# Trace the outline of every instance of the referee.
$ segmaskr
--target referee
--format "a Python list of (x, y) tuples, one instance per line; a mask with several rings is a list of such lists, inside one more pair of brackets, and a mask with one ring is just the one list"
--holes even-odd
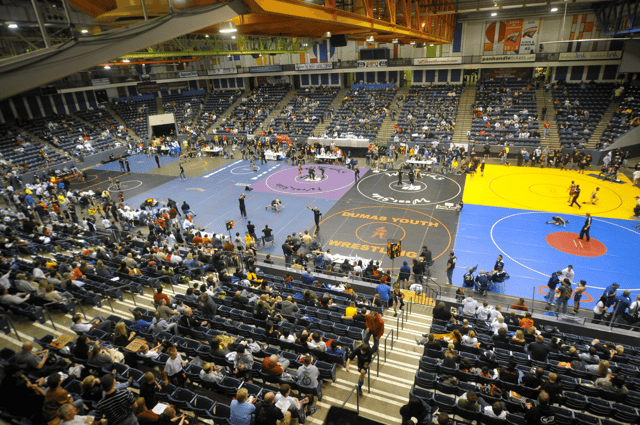
[(319, 230), (319, 224), (321, 217), (322, 219), (322, 214), (317, 207), (311, 208), (308, 206), (305, 208), (312, 210), (314, 214), (314, 219), (316, 226), (317, 230)]
[(239, 206), (240, 212), (242, 217), (246, 218), (247, 216), (246, 210), (245, 203), (246, 194), (243, 193), (239, 198)]

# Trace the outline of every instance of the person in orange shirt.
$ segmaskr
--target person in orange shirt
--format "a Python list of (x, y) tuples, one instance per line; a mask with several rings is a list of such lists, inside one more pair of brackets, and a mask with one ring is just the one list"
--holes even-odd
[(519, 319), (519, 323), (520, 327), (524, 329), (527, 328), (534, 326), (534, 322), (531, 317), (531, 313), (527, 312), (524, 318)]
[(524, 300), (523, 298), (520, 298), (518, 302), (511, 306), (511, 309), (516, 310), (524, 311), (528, 311), (528, 307), (525, 305)]
[(73, 263), (73, 268), (70, 275), (71, 280), (78, 280), (81, 276), (82, 278), (83, 274), (78, 267), (78, 265), (77, 263)]

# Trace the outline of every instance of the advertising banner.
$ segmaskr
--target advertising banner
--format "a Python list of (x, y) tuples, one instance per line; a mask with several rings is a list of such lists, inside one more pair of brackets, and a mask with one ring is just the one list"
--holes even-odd
[(332, 63), (311, 63), (307, 64), (295, 64), (295, 70), (315, 70), (328, 69), (332, 69), (333, 65)]
[(388, 65), (388, 61), (386, 60), (368, 60), (366, 61), (358, 61), (357, 67), (359, 68), (368, 67), (387, 67)]
[(151, 93), (159, 91), (159, 86), (157, 83), (153, 82), (148, 82), (144, 83), (140, 83), (136, 85), (138, 93), (142, 94)]
[(414, 65), (440, 65), (461, 64), (462, 62), (462, 57), (439, 57), (437, 58), (414, 58)]
[(600, 51), (598, 52), (572, 52), (560, 53), (559, 58), (560, 61), (577, 60), (592, 60), (615, 59), (620, 59), (622, 56), (622, 51)]
[(238, 69), (234, 68), (218, 68), (216, 69), (211, 69), (207, 70), (207, 75), (212, 75), (231, 74), (236, 74)]
[(511, 54), (507, 55), (503, 55), (485, 56), (481, 57), (481, 63), (507, 62), (531, 62), (535, 61), (536, 55), (534, 54)]
[(197, 77), (198, 76), (198, 72), (196, 71), (191, 71), (187, 72), (180, 72), (179, 74), (181, 78)]
[(283, 69), (281, 65), (270, 65), (266, 66), (262, 66), (250, 67), (249, 70), (250, 73), (264, 73), (277, 72), (281, 72)]

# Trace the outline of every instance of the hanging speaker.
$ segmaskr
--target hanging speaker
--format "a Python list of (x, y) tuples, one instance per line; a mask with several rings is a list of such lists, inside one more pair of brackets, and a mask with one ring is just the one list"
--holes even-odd
[(260, 54), (251, 54), (252, 58), (257, 59), (260, 57)]
[(330, 45), (333, 47), (342, 47), (347, 46), (348, 38), (347, 40), (347, 35), (341, 34), (343, 35), (331, 35), (330, 40)]

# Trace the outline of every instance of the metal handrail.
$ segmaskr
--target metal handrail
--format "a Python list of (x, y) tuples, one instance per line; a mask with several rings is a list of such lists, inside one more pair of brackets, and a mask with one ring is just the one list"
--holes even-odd
[(22, 342), (22, 338), (19, 335), (11, 318), (7, 315), (3, 315), (3, 316), (7, 321), (8, 322), (10, 327), (13, 331), (20, 342)]
[[(376, 352), (372, 358), (372, 362), (375, 359), (377, 359), (377, 369), (376, 376), (379, 377), (380, 357), (378, 354), (378, 352)], [(370, 366), (367, 370), (367, 377), (368, 393), (370, 393), (370, 378), (371, 368)]]
[(389, 333), (387, 335), (384, 340), (384, 345), (385, 363), (387, 359), (387, 341), (390, 335), (391, 337), (391, 350), (388, 351), (392, 351), (394, 347), (394, 331), (392, 328)]
[[(342, 405), (341, 408), (344, 408), (347, 403), (352, 395), (353, 395), (354, 391), (357, 391), (358, 387), (359, 387), (358, 384), (354, 385), (354, 386), (345, 400)], [(356, 413), (359, 414), (359, 397), (356, 397), (356, 407), (357, 405)]]
[[(135, 306), (137, 307), (137, 304), (135, 300), (135, 296), (133, 291), (131, 291), (129, 286), (127, 285), (121, 285), (123, 286), (115, 287), (110, 287), (115, 290), (126, 288), (127, 289), (128, 289), (133, 301)], [(124, 294), (124, 291), (123, 292)]]

